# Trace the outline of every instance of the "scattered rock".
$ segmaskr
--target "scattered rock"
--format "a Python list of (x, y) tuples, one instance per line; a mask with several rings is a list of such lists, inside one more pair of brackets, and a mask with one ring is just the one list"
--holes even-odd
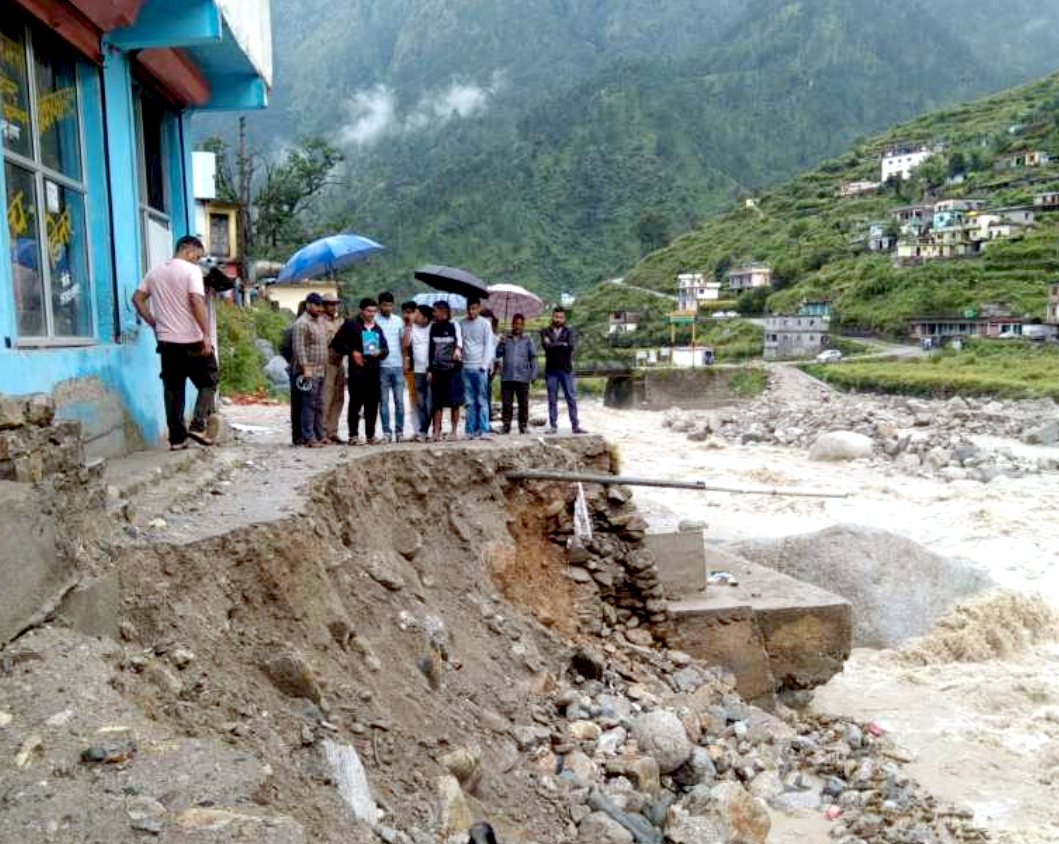
[(149, 833), (155, 835), (161, 835), (165, 827), (166, 808), (156, 800), (145, 795), (126, 797), (125, 808), (132, 829)]
[(190, 649), (183, 647), (178, 647), (169, 652), (168, 656), (174, 667), (179, 670), (183, 670), (187, 668), (195, 658), (195, 654)]
[(470, 828), (474, 820), (469, 803), (456, 777), (451, 775), (437, 777), (436, 784), (436, 790), (438, 798), (438, 821), (439, 831), (444, 835), (458, 832), (463, 833)]
[(262, 664), (262, 669), (279, 691), (291, 697), (308, 699), (320, 706), (323, 699), (323, 692), (312, 669), (301, 655), (294, 652), (290, 652), (266, 659)]
[(473, 792), (481, 776), (482, 770), (482, 749), (476, 745), (471, 747), (461, 747), (439, 758), (438, 762), (451, 774), (455, 777), (463, 788)]
[(1025, 433), (1022, 438), (1025, 443), (1035, 445), (1043, 445), (1047, 446), (1054, 445), (1059, 442), (1059, 420), (1053, 419)]
[(632, 844), (634, 838), (623, 826), (603, 812), (597, 811), (588, 815), (579, 826), (578, 837), (579, 844)]
[(745, 842), (745, 844), (766, 844), (771, 827), (771, 818), (765, 802), (754, 797), (737, 783), (727, 782), (715, 786), (710, 793), (714, 801), (713, 811), (724, 824), (727, 835), (726, 840)]
[(658, 709), (636, 719), (633, 723), (633, 734), (642, 752), (653, 757), (657, 762), (661, 773), (667, 774), (676, 770), (691, 757), (693, 748), (681, 719), (670, 710)]
[(399, 591), (405, 587), (405, 580), (397, 570), (394, 564), (384, 556), (380, 554), (374, 554), (366, 561), (364, 569), (372, 579), (390, 591)]
[(869, 437), (850, 431), (835, 431), (820, 436), (813, 445), (810, 451), (809, 458), (814, 461), (847, 461), (870, 457), (874, 449), (874, 443)]

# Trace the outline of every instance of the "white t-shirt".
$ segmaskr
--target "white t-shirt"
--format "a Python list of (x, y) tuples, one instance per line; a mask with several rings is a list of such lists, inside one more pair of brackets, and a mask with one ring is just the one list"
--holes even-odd
[(422, 326), (413, 325), (411, 335), (411, 351), (413, 367), (413, 372), (417, 374), (424, 374), (428, 372), (429, 362), (430, 324)]
[(160, 342), (188, 344), (203, 342), (204, 337), (192, 311), (190, 297), (193, 294), (205, 297), (204, 281), (202, 271), (197, 265), (179, 258), (170, 258), (162, 264), (150, 270), (141, 282), (138, 289), (149, 295), (148, 303), (156, 322), (155, 334)]

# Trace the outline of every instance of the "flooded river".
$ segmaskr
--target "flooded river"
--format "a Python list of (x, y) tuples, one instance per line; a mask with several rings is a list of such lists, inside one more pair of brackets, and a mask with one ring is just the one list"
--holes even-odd
[[(623, 472), (729, 484), (808, 487), (851, 493), (845, 500), (788, 499), (637, 487), (635, 501), (656, 530), (673, 529), (682, 518), (706, 521), (711, 542), (807, 533), (838, 524), (858, 524), (894, 531), (988, 575), (999, 587), (1040, 595), (1059, 608), (1059, 476), (1048, 474), (984, 484), (913, 477), (861, 463), (825, 464), (811, 462), (802, 450), (756, 445), (710, 449), (663, 428), (661, 412), (608, 410), (596, 404), (584, 408), (584, 425), (620, 446)], [(1059, 644), (1049, 642), (1000, 659), (957, 663), (925, 651), (916, 665), (894, 652), (857, 649), (842, 674), (817, 693), (814, 706), (822, 711), (882, 721), (915, 757), (908, 771), (940, 796), (970, 807), (998, 840), (1015, 844), (1059, 843)], [(1005, 601), (990, 605), (968, 633), (984, 641), (1035, 622)]]

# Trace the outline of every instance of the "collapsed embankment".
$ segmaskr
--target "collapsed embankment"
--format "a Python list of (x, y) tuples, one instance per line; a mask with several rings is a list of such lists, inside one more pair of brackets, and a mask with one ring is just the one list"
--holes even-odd
[(0, 753), (15, 763), (3, 772), (0, 840), (134, 842), (150, 835), (172, 842), (295, 844), (464, 841), (471, 820), (489, 818), (508, 842), (765, 842), (771, 824), (767, 807), (841, 813), (849, 836), (895, 841), (934, 835), (981, 840), (964, 815), (944, 810), (900, 772), (901, 748), (861, 726), (826, 719), (804, 720), (779, 707), (782, 721), (740, 701), (727, 674), (659, 646), (666, 622), (650, 557), (638, 549), (645, 525), (621, 488), (587, 490), (597, 537), (583, 547), (560, 544), (572, 531), (572, 490), (550, 484), (510, 485), (503, 471), (518, 468), (610, 470), (610, 455), (600, 438), (258, 456), (225, 482), (227, 493), (154, 513), (150, 489), (121, 511), (148, 525), (99, 553), (100, 576), (120, 578), (120, 645), (57, 625), (31, 630), (0, 653)]

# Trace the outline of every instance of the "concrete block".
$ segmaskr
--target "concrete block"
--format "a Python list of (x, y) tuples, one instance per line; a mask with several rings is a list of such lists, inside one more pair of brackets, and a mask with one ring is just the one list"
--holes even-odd
[(764, 639), (756, 623), (754, 609), (750, 606), (721, 605), (707, 608), (695, 606), (694, 601), (683, 604), (670, 605), (672, 635), (668, 641), (684, 652), (710, 663), (724, 667), (735, 676), (739, 694), (749, 701), (765, 708), (771, 708), (776, 685)]
[(706, 590), (707, 570), (704, 533), (701, 529), (675, 533), (646, 534), (644, 543), (653, 554), (656, 560), (658, 575), (667, 599), (678, 600)]
[(120, 643), (120, 622), (121, 606), (119, 573), (115, 571), (108, 575), (80, 585), (66, 596), (60, 608), (60, 616), (79, 632), (85, 635), (99, 638), (106, 636)]
[(706, 368), (688, 369), (668, 369), (646, 370), (644, 376), (644, 403), (652, 409), (667, 409), (674, 406), (686, 409), (709, 409), (742, 403), (747, 400), (732, 388), (730, 379), (741, 371), (741, 367), (720, 365)]
[[(817, 587), (747, 561), (714, 546), (706, 546), (707, 568), (730, 571), (739, 585), (710, 587), (708, 592), (668, 604), (675, 646), (694, 656), (718, 663), (735, 673), (741, 695), (764, 703), (772, 692), (815, 688), (839, 673), (852, 648), (852, 607), (847, 600)], [(764, 690), (765, 684), (772, 684), (768, 694)]]
[(56, 526), (51, 517), (45, 515), (36, 495), (23, 484), (0, 480), (0, 646), (5, 644), (56, 606), (61, 597), (75, 581), (76, 573), (74, 565), (59, 553), (56, 542)]

